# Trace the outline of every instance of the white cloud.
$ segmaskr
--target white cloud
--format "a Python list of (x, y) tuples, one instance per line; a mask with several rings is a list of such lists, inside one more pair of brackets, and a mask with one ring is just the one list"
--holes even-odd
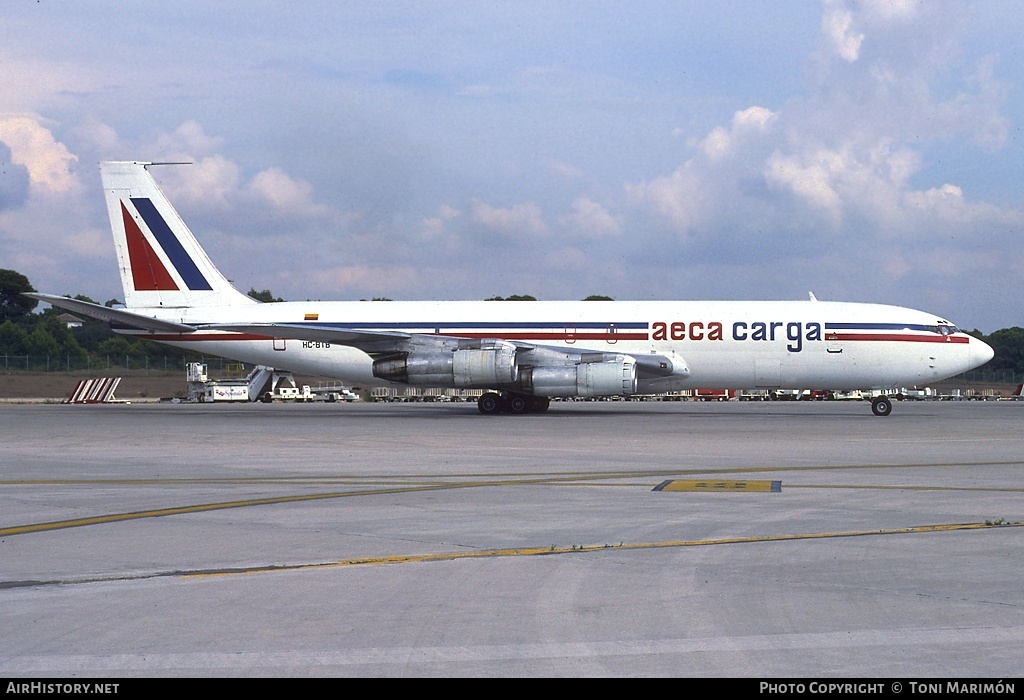
[(16, 163), (25, 166), (28, 171), (32, 190), (56, 193), (80, 192), (81, 185), (71, 170), (71, 165), (79, 159), (62, 143), (57, 141), (50, 130), (43, 126), (35, 119), (27, 117), (14, 117), (0, 120), (0, 140), (10, 147), (12, 160)]
[(626, 193), (631, 202), (642, 208), (647, 208), (670, 223), (678, 236), (685, 236), (703, 221), (708, 198), (696, 163), (689, 161), (667, 176), (657, 177), (645, 182), (626, 184)]
[(440, 206), (438, 211), (437, 216), (424, 218), (422, 228), (422, 236), (425, 241), (432, 242), (439, 240), (446, 234), (446, 229), (447, 223), (456, 219), (461, 215), (461, 211), (446, 204)]
[(844, 215), (856, 214), (860, 221), (868, 221), (877, 226), (898, 226), (904, 224), (899, 202), (902, 194), (907, 188), (907, 181), (920, 168), (921, 160), (918, 154), (906, 148), (894, 148), (888, 141), (864, 147), (854, 143), (844, 143), (832, 148), (810, 146), (799, 152), (786, 154), (777, 150), (765, 161), (764, 178), (770, 187), (791, 193), (808, 206), (826, 213), (834, 229), (842, 225)]
[(187, 120), (181, 124), (172, 132), (159, 134), (150, 147), (153, 153), (165, 154), (176, 159), (190, 159), (213, 154), (223, 146), (223, 137), (212, 137), (206, 134), (202, 126), (196, 120)]
[(474, 200), (471, 204), (471, 216), (474, 223), (506, 235), (540, 236), (547, 233), (548, 228), (545, 222), (541, 208), (535, 202), (528, 202), (505, 208), (495, 207), (478, 200)]
[(781, 117), (771, 110), (757, 105), (735, 112), (729, 126), (716, 126), (696, 144), (697, 153), (677, 168), (671, 175), (626, 185), (627, 196), (632, 203), (655, 214), (669, 223), (677, 236), (684, 237), (697, 230), (714, 224), (715, 220), (723, 216), (728, 219), (736, 208), (737, 190), (753, 177), (760, 177), (757, 167), (764, 150), (776, 136), (776, 125)]
[(582, 179), (586, 174), (583, 170), (575, 166), (569, 164), (556, 161), (547, 161), (547, 167), (548, 171), (557, 178), (566, 182)]
[(216, 209), (230, 209), (229, 198), (238, 191), (242, 179), (239, 166), (221, 154), (194, 159), (191, 165), (161, 167), (155, 175), (172, 201)]
[(826, 0), (822, 20), (822, 29), (825, 39), (833, 53), (848, 62), (855, 62), (859, 57), (861, 45), (865, 37), (864, 33), (853, 30), (853, 13), (846, 8), (840, 0)]
[(765, 164), (765, 178), (768, 183), (791, 191), (803, 201), (817, 208), (826, 210), (837, 224), (841, 215), (842, 200), (838, 192), (833, 188), (833, 183), (848, 165), (843, 154), (832, 150), (821, 149), (804, 158), (793, 155), (785, 156), (777, 151)]
[(72, 128), (71, 135), (79, 144), (79, 148), (85, 148), (100, 154), (103, 159), (113, 159), (122, 149), (119, 136), (113, 127), (94, 118), (86, 118), (82, 123)]
[(720, 126), (714, 128), (700, 143), (700, 149), (710, 160), (717, 160), (733, 153), (737, 147), (741, 147), (744, 139), (749, 138), (756, 138), (762, 134), (766, 133), (777, 119), (777, 115), (769, 109), (758, 106), (753, 106), (744, 110), (738, 111), (734, 114), (730, 130)]
[(622, 226), (619, 218), (611, 214), (600, 204), (586, 197), (582, 197), (575, 200), (572, 205), (572, 213), (560, 218), (558, 222), (572, 234), (578, 237), (596, 239), (619, 236), (622, 232)]
[(867, 14), (883, 22), (904, 22), (914, 19), (923, 4), (920, 0), (861, 0), (860, 4), (864, 7)]
[(414, 291), (434, 274), (431, 270), (414, 266), (388, 266), (357, 265), (325, 268), (314, 270), (307, 275), (311, 283), (310, 287), (326, 293), (345, 295), (357, 294), (371, 296), (385, 296), (391, 298), (401, 294), (408, 294)]
[(0, 110), (9, 114), (18, 113), (23, 114), (46, 113), (53, 108), (54, 103), (59, 101), (59, 96), (71, 93), (81, 94), (95, 88), (101, 80), (90, 68), (72, 59), (56, 59), (47, 54), (26, 58), (22, 52), (10, 46), (17, 39), (25, 40), (26, 36), (11, 36), (19, 31), (8, 25), (5, 16), (5, 28), (8, 32), (5, 37), (5, 45), (0, 47), (0, 65), (4, 66), (0, 74)]
[(249, 192), (270, 203), (276, 208), (286, 212), (290, 211), (308, 215), (327, 212), (328, 208), (322, 205), (313, 204), (313, 187), (309, 182), (291, 177), (279, 168), (270, 168), (259, 173), (251, 180), (247, 188)]

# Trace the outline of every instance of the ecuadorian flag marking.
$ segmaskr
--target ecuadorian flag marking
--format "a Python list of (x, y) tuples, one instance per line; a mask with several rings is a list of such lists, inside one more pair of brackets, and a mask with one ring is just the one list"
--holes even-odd
[(724, 481), (720, 480), (666, 480), (652, 490), (657, 491), (704, 492), (781, 492), (781, 480)]

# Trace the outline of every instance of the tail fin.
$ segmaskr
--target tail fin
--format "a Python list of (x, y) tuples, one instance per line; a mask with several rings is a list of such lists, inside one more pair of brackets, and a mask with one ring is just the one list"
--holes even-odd
[(258, 303), (237, 290), (217, 269), (146, 169), (151, 163), (131, 161), (101, 162), (100, 166), (127, 308), (166, 308), (237, 305)]

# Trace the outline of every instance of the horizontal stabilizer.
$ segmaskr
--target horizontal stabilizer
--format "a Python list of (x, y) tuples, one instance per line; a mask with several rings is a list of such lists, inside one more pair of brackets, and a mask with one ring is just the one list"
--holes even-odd
[(197, 329), (192, 326), (157, 319), (122, 309), (115, 309), (93, 303), (61, 296), (37, 293), (25, 293), (25, 295), (61, 308), (105, 321), (120, 323), (136, 328), (152, 331), (182, 333), (192, 333)]

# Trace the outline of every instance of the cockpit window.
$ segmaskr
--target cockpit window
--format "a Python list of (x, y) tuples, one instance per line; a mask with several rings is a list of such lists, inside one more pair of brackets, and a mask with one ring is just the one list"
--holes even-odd
[(937, 327), (936, 331), (945, 336), (952, 335), (961, 332), (956, 326), (949, 324), (942, 324)]

